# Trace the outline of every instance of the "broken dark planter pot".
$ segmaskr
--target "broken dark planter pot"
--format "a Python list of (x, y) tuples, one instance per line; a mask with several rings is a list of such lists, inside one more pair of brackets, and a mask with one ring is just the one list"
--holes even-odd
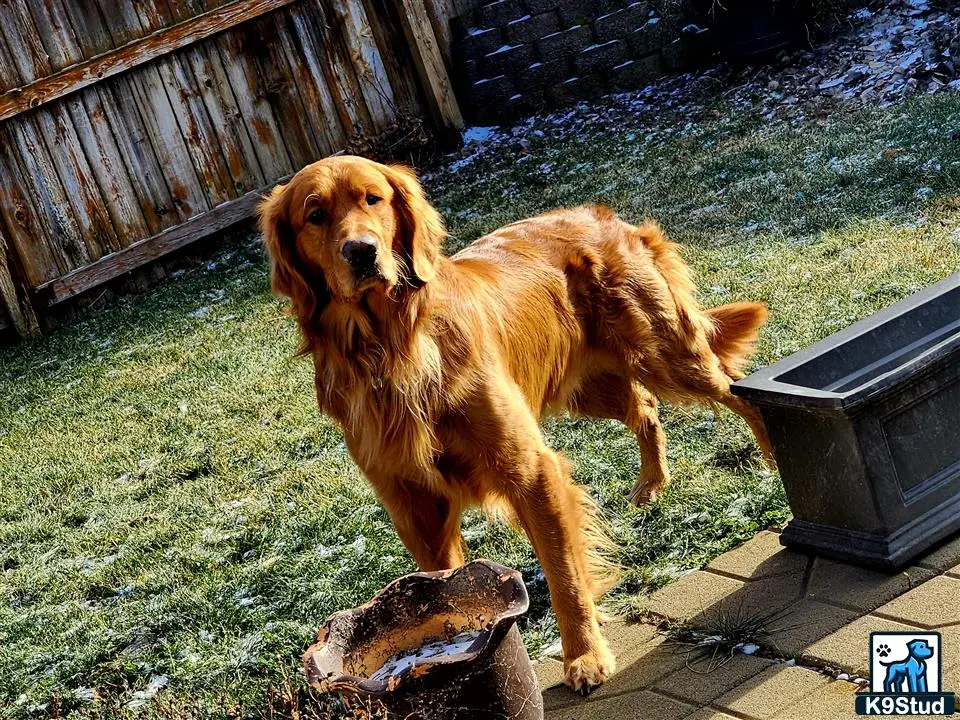
[(793, 516), (781, 535), (783, 545), (811, 550), (864, 566), (895, 570), (960, 529), (960, 272), (734, 384), (733, 393), (758, 405), (769, 432)]
[(317, 643), (308, 649), (303, 659), (310, 684), (322, 692), (339, 693), (347, 704), (373, 708), (391, 718), (435, 720), (458, 717), (491, 717), (521, 720), (540, 720), (543, 716), (543, 702), (536, 676), (516, 625), (517, 618), (528, 609), (529, 600), (519, 572), (482, 559), (450, 571), (414, 573), (395, 580), (364, 606), (334, 614), (323, 623)]

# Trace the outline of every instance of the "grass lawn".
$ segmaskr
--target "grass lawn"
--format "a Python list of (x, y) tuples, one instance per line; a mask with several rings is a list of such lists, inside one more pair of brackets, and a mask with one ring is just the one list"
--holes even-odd
[[(97, 717), (288, 716), (303, 696), (299, 655), (327, 614), (362, 602), (389, 580), (414, 568), (385, 514), (347, 456), (340, 434), (315, 408), (308, 360), (294, 359), (295, 327), (270, 294), (262, 251), (255, 243), (78, 325), (0, 352), (0, 718), (48, 717), (69, 712)], [(427, 189), (451, 226), (450, 251), (502, 224), (553, 206), (593, 200), (608, 202), (630, 221), (655, 216), (685, 248), (708, 306), (742, 298), (766, 300), (774, 314), (762, 337), (756, 362), (770, 363), (960, 268), (960, 94), (947, 94), (886, 109), (771, 129), (723, 106), (701, 118), (661, 118), (658, 131), (642, 113), (606, 123), (603, 110), (573, 132), (545, 122), (523, 153), (493, 152), (434, 171)], [(545, 426), (550, 443), (573, 458), (577, 481), (589, 485), (609, 515), (627, 572), (608, 603), (626, 612), (648, 591), (696, 567), (788, 513), (780, 480), (758, 463), (747, 427), (736, 417), (695, 408), (665, 407), (663, 413), (674, 483), (658, 504), (638, 511), (624, 499), (640, 467), (634, 439), (616, 422), (551, 420)], [(522, 569), (535, 599), (523, 631), (533, 654), (557, 637), (542, 578), (530, 547), (513, 531), (470, 515), (464, 523), (470, 551)]]

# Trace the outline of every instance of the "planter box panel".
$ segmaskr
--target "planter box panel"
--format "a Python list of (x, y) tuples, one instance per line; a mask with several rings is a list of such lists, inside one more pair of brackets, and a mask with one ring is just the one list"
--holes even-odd
[(898, 527), (949, 500), (960, 492), (960, 361), (945, 358), (930, 368), (930, 372), (895, 393), (891, 393), (866, 408), (871, 412), (859, 413), (854, 420), (867, 476), (874, 488), (875, 500), (886, 525), (890, 527)]
[[(860, 453), (856, 430), (847, 419), (818, 412), (798, 413), (795, 409), (770, 407), (761, 410), (776, 455), (788, 501), (794, 515), (821, 525), (880, 532), (885, 522), (875, 502), (851, 502), (851, 496), (872, 496), (873, 488), (868, 479), (865, 461)], [(845, 478), (846, 482), (838, 482), (837, 477)]]
[(960, 446), (960, 423), (956, 422), (956, 411), (960, 406), (960, 381), (954, 381), (951, 386), (919, 400), (912, 405), (881, 420), (882, 430), (899, 485), (907, 502), (922, 495), (928, 485), (936, 485), (960, 474), (960, 462), (957, 458), (957, 450)]

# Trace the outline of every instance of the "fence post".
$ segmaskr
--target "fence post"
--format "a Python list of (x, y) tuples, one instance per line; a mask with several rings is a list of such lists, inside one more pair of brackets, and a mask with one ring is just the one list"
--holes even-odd
[(16, 331), (22, 337), (29, 337), (39, 333), (39, 324), (26, 292), (26, 288), (22, 286), (20, 294), (15, 282), (8, 251), (9, 246), (5, 237), (0, 233), (0, 305), (5, 307)]
[(465, 125), (433, 26), (423, 0), (396, 0), (404, 31), (413, 55), (418, 72), (434, 112), (439, 115), (444, 130), (451, 134), (460, 131)]
[(425, 0), (426, 8), (430, 16), (430, 20), (443, 58), (449, 72), (453, 67), (453, 54), (452, 47), (453, 41), (450, 21), (457, 15), (454, 5), (454, 0)]

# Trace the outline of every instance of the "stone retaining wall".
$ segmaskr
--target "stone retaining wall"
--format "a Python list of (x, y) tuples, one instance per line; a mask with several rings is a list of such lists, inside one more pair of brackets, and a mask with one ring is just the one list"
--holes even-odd
[(499, 0), (485, 3), (472, 0), (459, 0), (457, 9), (463, 12), (452, 21), (456, 62), (455, 74), (462, 108), (470, 123), (503, 122), (546, 108), (559, 107), (605, 93), (639, 88), (666, 72), (678, 69), (684, 62), (683, 30), (694, 20), (690, 0), (651, 0), (635, 2), (624, 0)]

